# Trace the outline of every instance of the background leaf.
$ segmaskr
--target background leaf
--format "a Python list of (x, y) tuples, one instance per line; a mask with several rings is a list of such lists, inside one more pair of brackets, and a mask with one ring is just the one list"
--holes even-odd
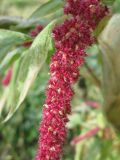
[(23, 42), (31, 40), (31, 37), (25, 34), (18, 32), (8, 30), (0, 29), (0, 62), (1, 62), (3, 58), (4, 58), (6, 54), (16, 47), (22, 44)]
[(104, 3), (106, 5), (111, 5), (116, 1), (114, 0), (101, 0), (103, 4)]
[(2, 69), (2, 71), (6, 69), (10, 66), (19, 58), (20, 58), (21, 54), (23, 51), (24, 49), (25, 51), (25, 49), (21, 47), (19, 48), (18, 48), (10, 52), (5, 56), (0, 65), (0, 72)]
[(99, 35), (105, 27), (110, 19), (110, 16), (105, 16), (100, 22), (96, 28), (94, 32), (94, 36), (96, 37), (100, 36)]
[(25, 51), (25, 53), (23, 53), (23, 55), (20, 60), (21, 61), (20, 64), (19, 69), (17, 73), (17, 79), (16, 77), (14, 84), (11, 80), (11, 83), (13, 83), (12, 87), (10, 90), (10, 95), (12, 91), (14, 94), (13, 99), (9, 101), (8, 104), (9, 105), (8, 108), (10, 108), (10, 111), (5, 120), (6, 121), (8, 120), (19, 107), (24, 100), (31, 86), (35, 80), (41, 68), (45, 62), (47, 58), (49, 51), (51, 51), (52, 36), (51, 35), (52, 29), (56, 23), (56, 21), (53, 21), (36, 37), (34, 41), (29, 50)]
[(63, 8), (63, 4), (64, 6), (63, 1), (64, 0), (56, 0), (58, 1), (54, 0), (50, 0), (52, 1), (49, 1), (46, 3), (42, 5), (33, 13), (32, 14), (30, 17), (31, 18), (37, 18), (44, 17), (50, 14), (52, 14), (62, 8)]

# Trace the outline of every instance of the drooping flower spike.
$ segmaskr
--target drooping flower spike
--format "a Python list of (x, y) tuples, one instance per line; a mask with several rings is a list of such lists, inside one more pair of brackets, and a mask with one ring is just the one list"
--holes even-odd
[(95, 38), (92, 35), (93, 31), (98, 24), (101, 19), (107, 14), (107, 10), (105, 6), (104, 6), (97, 0), (67, 0), (64, 10), (65, 14), (71, 14), (71, 18), (65, 20), (63, 24), (55, 27), (53, 31), (53, 36), (55, 44), (56, 50), (55, 54), (51, 57), (50, 72), (50, 79), (47, 86), (46, 93), (46, 98), (43, 111), (43, 115), (42, 120), (39, 131), (40, 133), (38, 151), (36, 156), (36, 160), (60, 160), (62, 156), (62, 150), (65, 139), (67, 134), (66, 123), (69, 121), (67, 116), (71, 111), (71, 107), (70, 103), (74, 94), (72, 89), (72, 85), (76, 82), (79, 76), (79, 68), (84, 62), (84, 58), (86, 55), (85, 51), (86, 47), (90, 46), (95, 42)]

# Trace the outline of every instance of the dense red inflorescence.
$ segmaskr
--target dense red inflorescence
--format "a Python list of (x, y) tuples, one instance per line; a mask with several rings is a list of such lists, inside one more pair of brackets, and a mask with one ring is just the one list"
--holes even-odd
[(64, 10), (65, 14), (71, 14), (71, 18), (67, 19), (64, 23), (60, 25), (55, 27), (53, 31), (53, 37), (55, 42), (56, 52), (52, 57), (50, 67), (50, 79), (46, 91), (46, 98), (43, 111), (43, 115), (41, 125), (39, 130), (40, 134), (38, 151), (37, 153), (36, 160), (60, 160), (62, 153), (62, 149), (65, 139), (67, 133), (66, 126), (68, 119), (67, 115), (70, 114), (71, 110), (70, 102), (72, 98), (74, 93), (72, 89), (72, 84), (76, 82), (79, 76), (79, 68), (84, 62), (84, 57), (86, 56), (85, 49), (89, 46), (94, 43), (94, 38), (92, 35), (93, 31), (98, 24), (99, 21), (106, 15), (107, 11), (106, 7), (102, 6), (98, 0), (67, 0)]

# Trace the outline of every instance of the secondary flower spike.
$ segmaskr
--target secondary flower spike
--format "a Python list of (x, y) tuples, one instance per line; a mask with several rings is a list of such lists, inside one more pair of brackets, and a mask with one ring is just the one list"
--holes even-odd
[(2, 81), (3, 86), (8, 86), (10, 82), (12, 75), (12, 67), (10, 67), (7, 72)]
[(92, 35), (93, 31), (98, 24), (101, 19), (108, 13), (106, 7), (101, 4), (99, 0), (67, 0), (64, 10), (65, 14), (71, 14), (71, 18), (65, 20), (63, 24), (55, 27), (53, 31), (53, 36), (55, 44), (56, 50), (55, 54), (51, 57), (50, 72), (50, 79), (47, 86), (46, 93), (46, 98), (43, 111), (43, 115), (42, 120), (39, 131), (40, 133), (38, 151), (36, 156), (36, 160), (60, 160), (62, 156), (62, 150), (65, 140), (67, 133), (66, 124), (68, 121), (67, 115), (71, 113), (71, 108), (70, 103), (74, 93), (72, 89), (72, 85), (76, 82), (79, 76), (79, 68), (84, 62), (84, 58), (86, 55), (85, 51), (86, 47), (91, 45), (96, 41)]

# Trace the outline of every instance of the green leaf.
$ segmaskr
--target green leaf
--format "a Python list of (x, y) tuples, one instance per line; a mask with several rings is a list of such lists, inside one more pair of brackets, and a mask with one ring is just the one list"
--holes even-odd
[(0, 29), (0, 63), (2, 60), (8, 52), (11, 52), (9, 51), (15, 48), (15, 46), (18, 46), (22, 44), (23, 42), (31, 40), (31, 36), (30, 38), (28, 35), (18, 32), (8, 30)]
[(24, 20), (16, 26), (14, 27), (13, 28), (13, 29), (20, 30), (25, 30), (25, 29), (33, 27), (39, 24), (42, 25), (46, 26), (49, 23), (55, 19), (59, 18), (63, 16), (64, 16), (63, 9), (64, 4), (63, 0), (53, 0), (49, 1), (45, 3), (39, 7), (38, 8), (27, 20)]
[(101, 34), (98, 39), (99, 45), (99, 47), (102, 53), (103, 63), (103, 93), (105, 101), (104, 100), (104, 105), (103, 107), (106, 114), (106, 116), (108, 120), (115, 128), (119, 130), (120, 122), (120, 100), (119, 95), (120, 87), (119, 83), (120, 79), (120, 40), (120, 14), (114, 14), (110, 20), (108, 24), (105, 28)]
[(51, 14), (45, 15), (47, 16), (41, 17), (31, 18), (31, 17), (26, 20), (22, 21), (21, 23), (14, 27), (12, 28), (18, 30), (23, 30), (34, 27), (35, 26), (39, 24), (45, 26), (49, 23), (55, 19), (62, 17), (64, 14), (63, 13), (63, 9), (61, 8), (57, 10)]
[(47, 16), (48, 14), (52, 14), (58, 10), (58, 9), (63, 8), (63, 1), (61, 0), (52, 0), (50, 1), (49, 1), (46, 3), (40, 6), (30, 17), (31, 18), (37, 18)]
[(98, 37), (107, 24), (110, 19), (110, 16), (105, 16), (100, 22), (94, 32), (94, 36), (97, 37)]
[(103, 4), (108, 5), (114, 5), (112, 4), (116, 1), (114, 0), (101, 0)]
[(20, 58), (22, 51), (23, 53), (24, 48), (20, 47), (22, 48), (18, 48), (8, 53), (4, 59), (2, 61), (0, 65), (0, 71), (6, 69), (12, 64), (19, 58)]
[(116, 13), (120, 13), (120, 0), (116, 0), (113, 6), (113, 12)]
[(6, 28), (7, 29), (11, 26), (16, 25), (20, 23), (22, 23), (20, 22), (24, 19), (20, 17), (18, 17), (14, 16), (16, 17), (10, 16), (0, 16), (0, 28), (4, 28), (5, 29)]
[(12, 78), (11, 82), (9, 86), (9, 88), (6, 88), (7, 94), (6, 93), (7, 99), (6, 98), (4, 102), (2, 99), (2, 106), (0, 106), (1, 110), (0, 108), (0, 120), (3, 121), (4, 117), (8, 116), (7, 115), (10, 111), (11, 109), (12, 111), (13, 102), (15, 101), (16, 97), (14, 85), (15, 85), (19, 69), (20, 61), (20, 59), (16, 61), (12, 68), (12, 74), (13, 72), (12, 77)]
[(0, 98), (0, 116), (1, 118), (1, 114), (4, 107), (6, 103), (8, 95), (8, 89), (4, 89), (3, 94)]
[(51, 47), (52, 37), (51, 35), (52, 29), (56, 23), (56, 21), (53, 21), (36, 37), (32, 45), (29, 50), (25, 52), (21, 58), (20, 63), (19, 69), (17, 72), (17, 78), (11, 82), (12, 84), (13, 82), (12, 87), (10, 90), (10, 96), (12, 91), (13, 93), (14, 91), (14, 95), (12, 99), (8, 104), (9, 104), (10, 111), (4, 121), (5, 122), (8, 120), (19, 107), (22, 103), (27, 95), (29, 90), (31, 86), (35, 80), (41, 68), (45, 62), (47, 58), (47, 56), (49, 52), (52, 48)]

